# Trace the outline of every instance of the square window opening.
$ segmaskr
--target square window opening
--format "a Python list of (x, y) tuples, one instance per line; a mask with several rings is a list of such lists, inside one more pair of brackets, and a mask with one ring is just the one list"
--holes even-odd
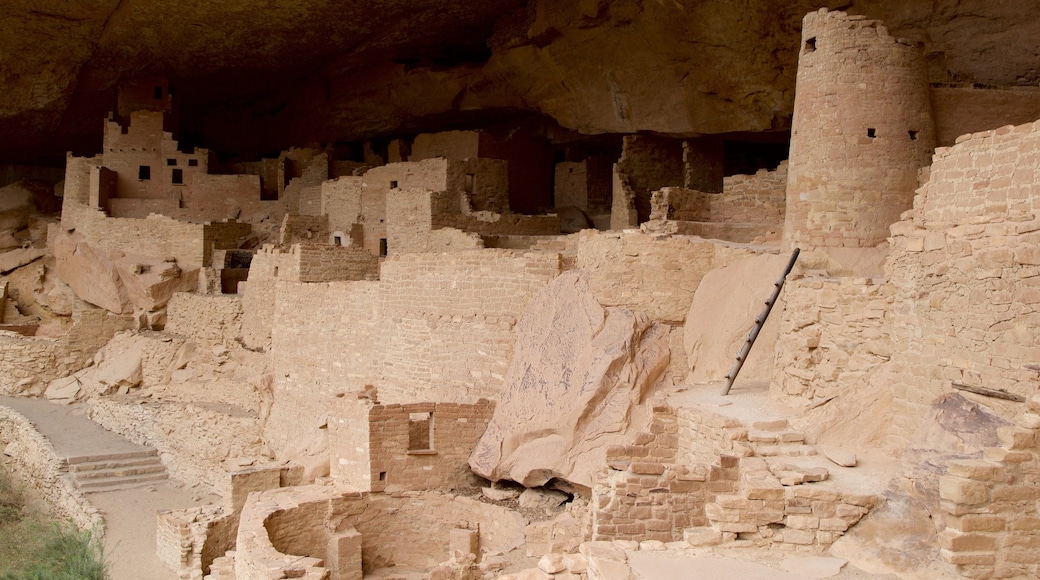
[(872, 139), (877, 137), (876, 136), (876, 129), (874, 128), (868, 128), (867, 131), (867, 136)]
[(408, 451), (431, 451), (433, 448), (432, 434), (433, 420), (433, 415), (429, 412), (421, 413), (409, 413), (409, 444)]
[(919, 131), (915, 130), (909, 130), (908, 132), (910, 140), (915, 141), (918, 139)]
[(398, 188), (398, 181), (394, 180), (393, 180), (391, 181), (390, 182), (390, 189), (394, 189)]
[(199, 163), (197, 159), (191, 159), (189, 160), (188, 161), (188, 166), (192, 167), (196, 167), (200, 164)]
[(333, 242), (335, 246), (342, 246), (342, 237), (338, 235), (337, 235), (333, 237)]
[(172, 170), (171, 175), (171, 180), (173, 184), (180, 185), (184, 183), (183, 176), (183, 170), (178, 168)]
[(804, 44), (803, 53), (807, 54), (816, 51), (816, 37), (813, 37), (806, 40)]
[(151, 175), (150, 172), (150, 166), (144, 165), (139, 166), (138, 179), (143, 181), (146, 180), (150, 180)]
[(386, 482), (387, 472), (383, 471), (382, 471), (378, 473), (378, 481), (382, 482)]
[(166, 164), (167, 162), (167, 166), (177, 166), (177, 160), (175, 159), (167, 159)]

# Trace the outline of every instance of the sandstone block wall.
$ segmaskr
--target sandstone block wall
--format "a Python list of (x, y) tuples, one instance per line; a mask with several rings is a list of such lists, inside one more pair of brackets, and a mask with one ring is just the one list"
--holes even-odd
[(1000, 446), (985, 448), (981, 458), (954, 460), (946, 466), (946, 473), (939, 478), (940, 505), (945, 517), (945, 528), (940, 534), (941, 555), (948, 562), (957, 566), (958, 572), (966, 578), (1035, 577), (1040, 571), (1040, 535), (1040, 512), (1037, 508), (1037, 500), (1040, 496), (1040, 466), (1037, 460), (1037, 433), (1040, 426), (1040, 400), (1034, 396), (1029, 402), (1029, 409), (1017, 417), (1016, 424), (997, 429)]
[(786, 208), (786, 194), (788, 175), (788, 162), (784, 161), (773, 171), (763, 169), (752, 175), (735, 175), (724, 177), (723, 194), (709, 197), (711, 221), (727, 223), (736, 222), (763, 222), (783, 224)]
[(892, 287), (866, 278), (844, 277), (840, 278), (802, 278), (788, 281), (784, 286), (779, 337), (775, 349), (775, 374), (770, 385), (772, 395), (796, 406), (822, 403), (852, 388), (865, 385), (873, 372), (890, 360), (894, 346), (886, 326), (886, 312), (891, 306)]
[[(337, 576), (354, 579), (380, 568), (394, 567), (400, 570), (426, 570), (448, 559), (451, 532), (459, 528), (479, 530), (480, 547), (490, 552), (506, 552), (523, 544), (526, 519), (512, 511), (463, 497), (448, 496), (433, 492), (415, 493), (400, 497), (381, 494), (345, 493), (336, 487), (313, 485), (273, 490), (252, 496), (243, 510), (235, 553), (236, 574), (241, 578), (266, 578), (269, 573), (281, 574), (290, 566), (304, 572), (303, 578), (323, 579), (332, 562), (353, 563), (350, 574)], [(331, 530), (343, 530), (361, 541), (345, 546), (337, 540), (340, 534)]]
[(467, 461), (470, 453), (485, 430), (493, 412), (494, 405), (485, 399), (472, 405), (452, 403), (419, 403), (386, 405), (374, 404), (368, 399), (333, 398), (329, 412), (332, 465), (331, 475), (351, 487), (365, 491), (404, 490), (430, 490), (454, 487), (468, 471)]
[(129, 315), (114, 315), (104, 310), (91, 307), (82, 303), (73, 310), (73, 323), (66, 334), (58, 339), (52, 339), (22, 336), (13, 332), (0, 330), (0, 392), (7, 394), (18, 394), (33, 389), (40, 389), (51, 380), (66, 376), (84, 367), (94, 354), (118, 332), (135, 326), (135, 321)]
[(279, 244), (284, 247), (301, 243), (305, 244), (328, 243), (330, 238), (330, 232), (328, 220), (325, 216), (317, 215), (304, 215), (288, 214), (283, 218), (280, 232)]
[(272, 346), (276, 396), (268, 431), (276, 446), (313, 428), (309, 420), (325, 413), (323, 398), (372, 384), (378, 387), (382, 401), (389, 403), (419, 400), (468, 401), (493, 397), (500, 389), (515, 339), (511, 329), (530, 298), (560, 273), (559, 254), (524, 254), (502, 250), (482, 250), (445, 254), (412, 254), (391, 256), (383, 262), (380, 282), (337, 282), (314, 284), (283, 282), (277, 285), (272, 335)]
[(1040, 251), (1040, 122), (961, 137), (958, 145), (937, 150), (928, 181), (920, 190), (908, 220), (892, 225), (891, 252), (885, 268), (894, 290), (890, 315), (894, 348), (890, 369), (895, 372), (897, 439), (905, 440), (917, 425), (924, 406), (949, 389), (951, 381), (1029, 396), (1036, 390), (1036, 372), (1022, 367), (1035, 362), (1040, 336), (1036, 330), (1040, 316)]
[(621, 229), (635, 226), (649, 219), (651, 193), (663, 187), (681, 186), (685, 183), (682, 142), (678, 140), (639, 135), (628, 135), (623, 138), (622, 154), (615, 166), (614, 175), (611, 229)]
[(165, 328), (167, 332), (184, 336), (208, 345), (218, 344), (233, 345), (242, 332), (243, 311), (241, 298), (233, 295), (205, 295), (189, 293), (174, 293), (167, 307), (167, 323)]
[(919, 168), (927, 166), (935, 141), (925, 64), (922, 54), (908, 42), (892, 38), (878, 22), (823, 9), (804, 17), (792, 129), (786, 219), (783, 240), (787, 247), (872, 247), (886, 240), (889, 226), (911, 205)]
[(666, 542), (682, 540), (685, 528), (707, 525), (703, 507), (719, 493), (734, 491), (737, 479), (736, 458), (723, 458), (722, 467), (699, 464), (682, 464), (675, 462), (679, 441), (679, 428), (674, 410), (660, 405), (654, 407), (649, 433), (636, 434), (633, 444), (607, 448), (607, 468), (593, 489), (592, 508), (592, 540), (655, 540)]
[(684, 321), (699, 282), (707, 272), (753, 254), (753, 250), (678, 236), (659, 240), (642, 233), (604, 233), (585, 231), (577, 234), (578, 248), (575, 267), (583, 271), (598, 301), (605, 306), (620, 306), (647, 313), (655, 320), (676, 324)]

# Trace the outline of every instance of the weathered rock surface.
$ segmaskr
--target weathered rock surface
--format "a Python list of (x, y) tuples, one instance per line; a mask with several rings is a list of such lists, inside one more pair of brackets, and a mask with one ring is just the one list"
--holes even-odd
[(151, 257), (125, 255), (120, 252), (107, 252), (93, 246), (81, 234), (62, 232), (54, 242), (57, 274), (81, 299), (117, 314), (126, 314), (138, 311), (153, 312), (164, 307), (174, 292), (194, 290), (197, 283), (197, 270), (182, 271), (175, 262)]
[[(721, 380), (731, 367), (765, 301), (774, 289), (773, 285), (785, 268), (789, 257), (769, 254), (762, 254), (707, 273), (696, 290), (685, 325), (684, 340), (688, 363), (691, 368), (687, 381), (693, 383)], [(765, 324), (739, 374), (740, 380), (770, 380), (773, 370), (773, 346), (778, 336), (779, 316), (771, 316)]]
[(595, 299), (579, 273), (570, 271), (557, 278), (532, 301), (517, 325), (518, 341), (505, 380), (506, 390), (495, 409), (491, 423), (470, 457), (470, 465), (475, 472), (494, 481), (508, 479), (530, 487), (542, 486), (552, 478), (559, 478), (590, 487), (592, 472), (603, 463), (606, 446), (622, 443), (630, 425), (643, 419), (642, 403), (662, 375), (669, 361), (667, 331), (644, 316), (619, 308), (604, 309)]
[[(174, 11), (153, 0), (96, 0), (40, 6), (24, 0), (11, 1), (0, 24), (0, 54), (7, 56), (0, 74), (5, 91), (0, 97), (0, 159), (62, 158), (65, 151), (97, 148), (94, 132), (114, 100), (113, 89), (122, 81), (150, 74), (165, 74), (178, 84), (187, 122), (204, 128), (217, 150), (255, 142), (260, 151), (284, 148), (287, 135), (352, 139), (418, 125), (425, 117), (442, 124), (448, 115), (473, 116), (481, 111), (522, 110), (547, 114), (566, 127), (592, 133), (650, 131), (672, 133), (770, 130), (789, 126), (801, 16), (824, 5), (884, 20), (893, 34), (924, 43), (933, 83), (966, 82), (995, 86), (1036, 85), (1035, 43), (1040, 15), (1015, 3), (939, 1), (782, 2), (767, 0), (745, 3), (531, 0), (498, 0), (474, 3), (443, 0), (421, 3), (360, 1), (345, 11), (337, 4), (315, 0), (259, 6), (240, 2), (180, 4)], [(241, 113), (228, 113), (228, 103), (257, 103)], [(256, 118), (277, 122), (281, 130), (268, 132)]]
[(30, 263), (46, 255), (44, 250), (33, 248), (21, 248), (0, 254), (0, 274), (5, 274)]

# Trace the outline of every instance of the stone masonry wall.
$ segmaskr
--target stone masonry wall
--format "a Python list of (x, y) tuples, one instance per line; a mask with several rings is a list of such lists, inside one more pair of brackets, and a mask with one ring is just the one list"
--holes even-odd
[(18, 479), (46, 503), (52, 514), (61, 520), (72, 520), (80, 530), (92, 530), (99, 540), (104, 532), (104, 521), (98, 509), (92, 506), (84, 494), (64, 475), (65, 465), (49, 441), (34, 428), (29, 420), (19, 413), (6, 407), (0, 406), (0, 446), (4, 447), (5, 460)]
[(928, 181), (920, 190), (907, 219), (892, 226), (891, 251), (886, 267), (889, 282), (894, 287), (891, 312), (894, 349), (890, 368), (896, 385), (895, 438), (901, 442), (912, 435), (926, 406), (950, 388), (950, 382), (1002, 390), (1028, 397), (1036, 391), (1037, 373), (1024, 367), (1035, 363), (1040, 340), (1040, 160), (1040, 122), (964, 136), (956, 146), (937, 150)]
[(174, 293), (167, 307), (167, 322), (165, 331), (182, 335), (208, 345), (218, 344), (233, 345), (241, 334), (243, 314), (241, 297), (234, 295), (205, 295), (189, 293)]
[(866, 278), (844, 277), (840, 278), (801, 278), (788, 281), (784, 287), (779, 335), (775, 350), (775, 374), (770, 385), (772, 396), (796, 406), (820, 404), (854, 387), (865, 385), (871, 374), (891, 359), (893, 346), (886, 322), (886, 311), (890, 307), (893, 287)]
[(885, 28), (876, 21), (822, 9), (804, 17), (793, 117), (784, 241), (787, 247), (873, 247), (886, 240), (889, 225), (899, 220), (900, 213), (911, 207), (919, 169), (927, 165), (935, 143), (924, 57), (911, 43), (890, 37)]
[[(473, 405), (452, 403), (373, 404), (369, 399), (332, 398), (330, 409), (330, 447), (333, 451), (331, 475), (348, 486), (364, 491), (430, 490), (455, 487), (469, 470), (467, 461), (470, 453), (485, 430), (495, 406), (484, 398)], [(352, 407), (362, 407), (361, 413)]]
[(737, 462), (735, 457), (724, 458), (720, 466), (677, 463), (676, 458), (679, 441), (679, 428), (674, 410), (666, 406), (655, 405), (649, 432), (636, 434), (633, 445), (609, 447), (607, 451), (607, 466), (594, 486), (592, 502), (592, 540), (654, 540), (669, 542), (682, 540), (685, 528), (707, 525), (703, 507), (719, 493), (736, 490)]
[(325, 411), (323, 398), (374, 384), (385, 403), (424, 400), (462, 402), (494, 397), (499, 392), (515, 339), (512, 328), (530, 298), (560, 273), (559, 254), (525, 254), (503, 250), (480, 250), (445, 254), (412, 254), (391, 256), (383, 262), (380, 282), (335, 282), (316, 284), (281, 282), (277, 284), (271, 346), (275, 373), (275, 403), (267, 429), (278, 447), (288, 439), (304, 434)]
[(955, 565), (962, 576), (970, 578), (1031, 578), (1040, 575), (1040, 511), (1036, 502), (1040, 497), (1040, 462), (1037, 457), (1040, 422), (1040, 397), (1034, 396), (1028, 401), (1029, 409), (1016, 417), (1016, 424), (999, 428), (997, 432), (1000, 446), (984, 448), (982, 458), (954, 460), (946, 466), (946, 473), (939, 478), (939, 498), (946, 528), (939, 534), (942, 558)]

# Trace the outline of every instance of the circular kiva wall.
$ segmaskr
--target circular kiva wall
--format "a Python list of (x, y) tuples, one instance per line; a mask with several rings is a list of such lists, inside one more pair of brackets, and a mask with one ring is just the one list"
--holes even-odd
[(880, 23), (840, 12), (821, 10), (804, 17), (791, 142), (784, 241), (786, 247), (873, 247), (887, 239), (890, 225), (898, 220), (902, 212), (911, 208), (920, 168), (929, 164), (935, 143), (928, 84), (924, 61), (920, 51), (905, 41), (891, 37)]

